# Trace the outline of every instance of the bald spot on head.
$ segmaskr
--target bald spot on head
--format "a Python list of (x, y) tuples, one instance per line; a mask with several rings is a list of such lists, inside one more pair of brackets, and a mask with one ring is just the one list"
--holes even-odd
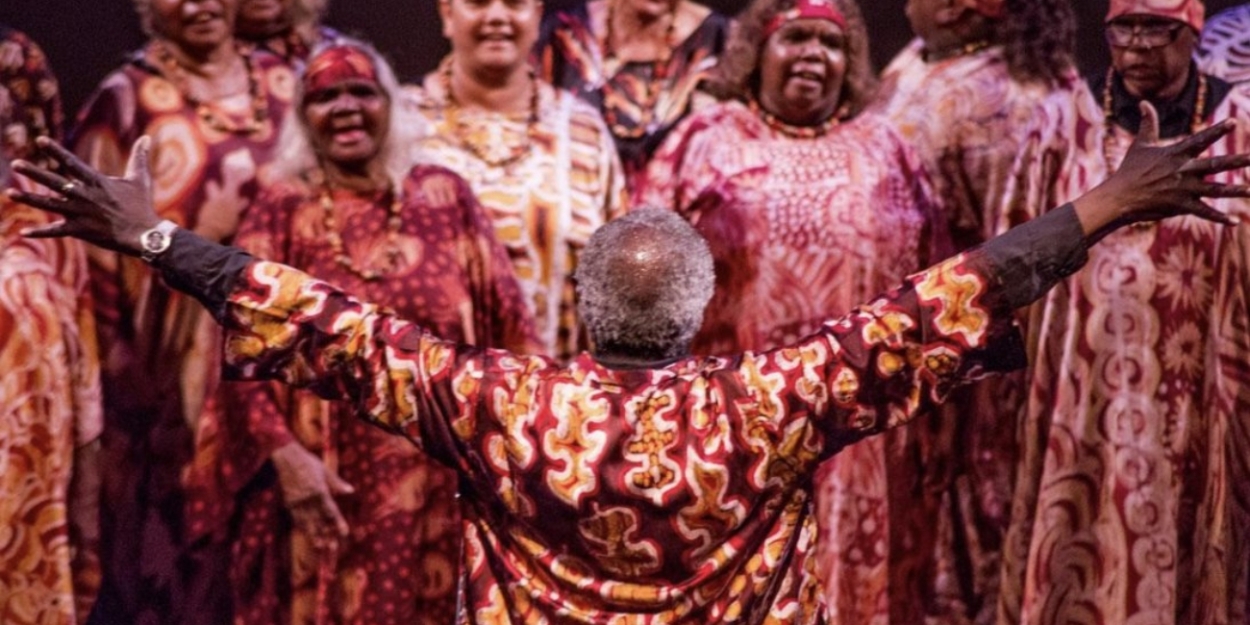
[(703, 238), (687, 223), (673, 212), (660, 209), (642, 209), (607, 224), (594, 234), (582, 255), (577, 274), (580, 312), (598, 352), (638, 358), (668, 358), (685, 355), (691, 340), (701, 324), (703, 310), (711, 296), (714, 280), (711, 255)]

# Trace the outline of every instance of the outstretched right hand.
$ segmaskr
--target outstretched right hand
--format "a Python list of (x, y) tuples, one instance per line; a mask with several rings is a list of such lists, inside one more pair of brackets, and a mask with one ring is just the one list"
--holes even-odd
[(62, 221), (24, 231), (24, 235), (32, 238), (75, 237), (104, 248), (134, 256), (140, 256), (140, 235), (160, 223), (153, 206), (152, 184), (149, 166), (150, 138), (144, 136), (134, 144), (124, 178), (108, 177), (93, 169), (59, 144), (44, 137), (37, 139), (37, 144), (58, 165), (57, 172), (26, 161), (14, 161), (12, 169), (54, 191), (57, 195), (45, 195), (13, 190), (7, 192), (16, 201), (62, 216)]
[(317, 457), (296, 441), (285, 445), (271, 454), (271, 458), (277, 471), (285, 503), (296, 525), (310, 537), (316, 550), (321, 552), (330, 551), (337, 547), (339, 540), (346, 537), (350, 529), (334, 499), (336, 495), (354, 494), (354, 489), (333, 472)]
[(1208, 158), (1198, 158), (1214, 143), (1235, 130), (1237, 122), (1228, 119), (1171, 145), (1160, 146), (1158, 113), (1144, 100), (1141, 104), (1143, 119), (1140, 131), (1118, 169), (1100, 185), (1073, 202), (1088, 239), (1092, 242), (1125, 225), (1183, 215), (1191, 215), (1225, 225), (1232, 225), (1249, 214), (1226, 215), (1204, 202), (1203, 198), (1250, 197), (1250, 186), (1210, 182), (1209, 176), (1250, 166), (1250, 153)]

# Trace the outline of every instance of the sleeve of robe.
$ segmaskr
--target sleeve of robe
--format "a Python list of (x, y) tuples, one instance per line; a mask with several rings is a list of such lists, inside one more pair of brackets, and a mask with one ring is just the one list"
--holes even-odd
[[(251, 259), (247, 255), (179, 231), (174, 248), (160, 261), (167, 282), (196, 296), (225, 327), (227, 374), (240, 379), (273, 379), (310, 389), (324, 398), (350, 400), (359, 416), (404, 436), (422, 448), (464, 449), (462, 439), (474, 437), (478, 415), (506, 410), (509, 397), (527, 393), (545, 376), (559, 372), (550, 360), (449, 343), (290, 267)], [(827, 322), (823, 330), (794, 346), (743, 356), (738, 373), (746, 388), (761, 389), (769, 375), (781, 383), (774, 401), (788, 402), (788, 414), (821, 430), (827, 455), (859, 438), (905, 423), (960, 382), (988, 373), (1023, 366), (1022, 344), (1012, 322), (1013, 310), (1029, 303), (1086, 262), (1085, 240), (1074, 211), (1069, 205), (984, 245), (910, 277), (899, 287), (842, 318)], [(457, 464), (464, 459), (442, 456), (445, 463)]]

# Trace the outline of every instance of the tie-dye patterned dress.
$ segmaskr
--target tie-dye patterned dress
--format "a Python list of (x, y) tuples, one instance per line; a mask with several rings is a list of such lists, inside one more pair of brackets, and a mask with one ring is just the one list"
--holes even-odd
[[(976, 245), (1065, 202), (1071, 201), (1105, 178), (1106, 167), (1101, 151), (1101, 113), (1086, 83), (1072, 68), (1060, 83), (1022, 82), (1012, 77), (1001, 47), (993, 46), (965, 55), (926, 63), (922, 55), (922, 42), (916, 39), (884, 71), (878, 101), (870, 108), (890, 118), (931, 173), (942, 213), (960, 250)], [(1011, 501), (1019, 454), (1019, 413), (1024, 402), (1025, 372), (986, 380), (958, 392), (943, 409), (957, 417), (940, 420), (940, 428), (927, 432), (925, 479), (915, 506), (919, 516), (929, 519), (907, 542), (934, 553), (925, 560), (922, 585), (891, 607), (891, 623), (913, 623), (927, 617), (943, 622), (988, 624), (994, 621), (1000, 582), (1003, 542), (1010, 521)]]
[[(72, 625), (86, 621), (99, 586), (97, 501), (90, 487), (97, 468), (91, 463), (102, 425), (95, 331), (83, 245), (69, 240), (34, 240), (20, 236), (22, 228), (50, 224), (52, 216), (0, 197), (0, 373), (0, 529), (0, 622), (15, 625)], [(24, 34), (0, 25), (0, 128), (3, 136), (0, 151), (0, 185), (36, 191), (30, 180), (10, 175), (7, 159), (21, 158), (38, 161), (34, 141), (39, 136), (58, 138), (63, 118), (58, 84), (41, 49)]]
[[(917, 158), (883, 117), (868, 114), (836, 127), (823, 137), (797, 139), (767, 124), (749, 105), (728, 101), (697, 112), (679, 126), (653, 160), (635, 205), (671, 207), (689, 218), (709, 241), (716, 264), (717, 287), (692, 348), (697, 354), (726, 354), (748, 349), (767, 349), (795, 341), (818, 328), (821, 319), (844, 313), (931, 261), (942, 258), (949, 246), (937, 213), (927, 175)], [(917, 467), (899, 460), (920, 453), (911, 426), (848, 447), (817, 475), (816, 504), (821, 533), (819, 563), (829, 589), (829, 603), (840, 622), (867, 622), (893, 601), (911, 602), (915, 596), (907, 588), (919, 554), (897, 538), (903, 535), (894, 529), (915, 520), (911, 490), (922, 475)]]
[[(1025, 443), (1006, 554), (999, 622), (1032, 625), (1138, 623), (1177, 625), (1241, 625), (1250, 621), (1250, 393), (1250, 329), (1246, 297), (1250, 286), (1250, 230), (1245, 224), (1229, 229), (1190, 216), (1122, 229), (1090, 249), (1090, 264), (1045, 297), (1037, 357), (1028, 393), (1022, 439)], [(1130, 118), (1138, 103), (1124, 92), (1112, 98), (1105, 157), (1112, 166), (1119, 165), (1136, 130)], [(1250, 92), (1236, 87), (1222, 99), (1206, 96), (1201, 124), (1250, 115)], [(1175, 105), (1180, 131), (1163, 134), (1168, 142), (1190, 133), (1199, 91), (1193, 79)], [(1250, 151), (1250, 130), (1243, 126), (1210, 148), (1205, 157)], [(1248, 207), (1245, 199), (1213, 200), (1216, 208)], [(1218, 182), (1250, 183), (1243, 172), (1219, 175)]]

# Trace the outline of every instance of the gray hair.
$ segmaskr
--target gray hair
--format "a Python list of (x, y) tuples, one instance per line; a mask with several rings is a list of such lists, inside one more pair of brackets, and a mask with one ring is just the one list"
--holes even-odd
[[(387, 176), (396, 189), (402, 188), (402, 184), (414, 165), (425, 160), (424, 155), (418, 146), (430, 133), (429, 124), (416, 108), (408, 103), (389, 63), (369, 44), (345, 36), (318, 45), (311, 53), (309, 59), (330, 47), (345, 45), (359, 49), (369, 56), (377, 72), (379, 83), (389, 100), (390, 121), (388, 134), (384, 139), (378, 156), (383, 162)], [(302, 79), (296, 81), (295, 96), (282, 124), (274, 158), (273, 173), (279, 180), (299, 177), (318, 167), (318, 158), (309, 139), (309, 128), (303, 114), (304, 87)]]
[(133, 0), (133, 6), (138, 16), (141, 28), (144, 34), (149, 37), (156, 37), (158, 34), (155, 28), (152, 7), (152, 0)]
[(296, 28), (309, 27), (317, 24), (321, 21), (325, 14), (328, 6), (329, 0), (294, 0), (290, 9), (291, 23)]
[(686, 355), (691, 341), (701, 326), (704, 310), (713, 293), (715, 280), (712, 255), (706, 241), (690, 224), (669, 209), (643, 208), (608, 223), (597, 230), (582, 253), (576, 273), (579, 311), (597, 351), (648, 358), (668, 358)]

